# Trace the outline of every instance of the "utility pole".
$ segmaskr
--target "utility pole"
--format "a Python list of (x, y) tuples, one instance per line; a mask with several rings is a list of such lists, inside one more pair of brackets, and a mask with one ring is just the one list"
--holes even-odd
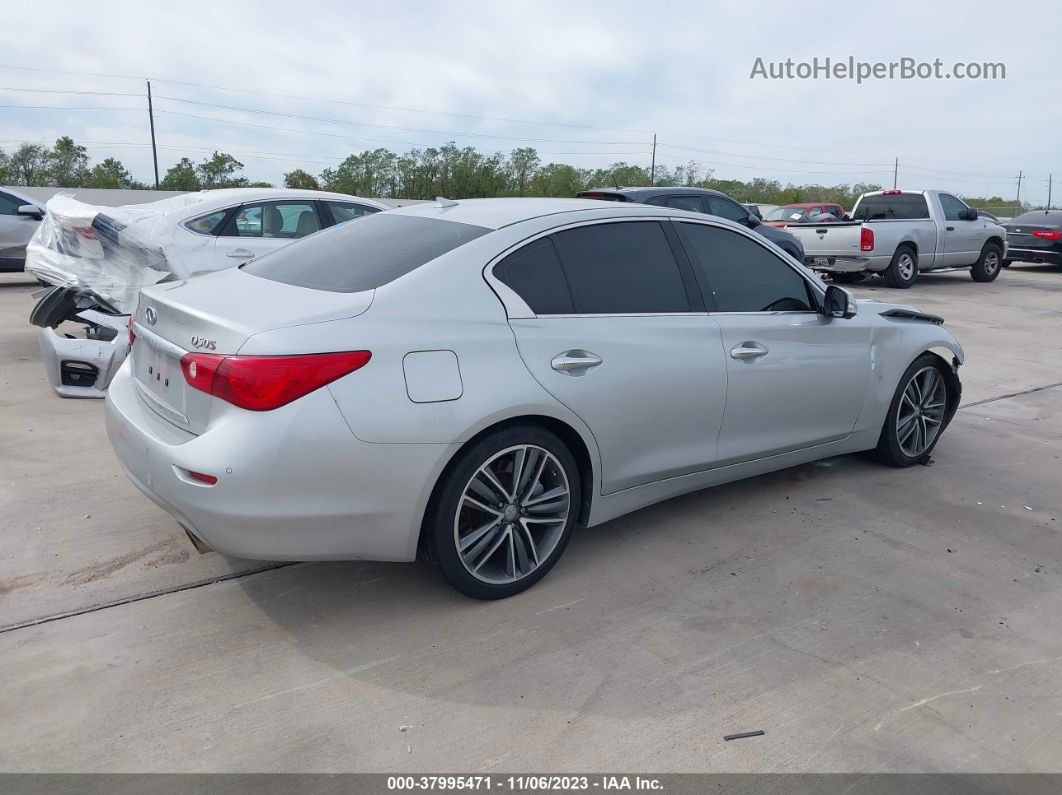
[(651, 179), (651, 186), (655, 186), (655, 160), (656, 154), (657, 136), (654, 132), (653, 138), (652, 151)]
[(897, 189), (898, 175), (898, 157), (895, 158), (894, 165), (894, 179), (893, 190)]
[(155, 189), (158, 190), (160, 186), (159, 181), (157, 151), (155, 136), (155, 131), (153, 114), (152, 99), (150, 80), (146, 80), (150, 128), (154, 169), (154, 175)]
[(1023, 176), (1023, 171), (1019, 169), (1019, 173), (1017, 179), (1017, 193), (1016, 200), (1017, 208), (1017, 213), (1021, 215), (1021, 209), (1020, 192), (1021, 184)]
[(1053, 175), (1049, 174), (1048, 187), (1048, 191), (1047, 210), (1051, 210), (1052, 190), (1052, 176)]

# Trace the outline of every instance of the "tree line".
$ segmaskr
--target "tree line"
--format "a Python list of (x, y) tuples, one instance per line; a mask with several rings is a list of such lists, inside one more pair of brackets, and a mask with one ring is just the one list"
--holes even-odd
[[(807, 201), (835, 202), (850, 208), (861, 193), (881, 189), (881, 185), (866, 183), (828, 185), (783, 183), (776, 179), (756, 178), (748, 181), (721, 179), (695, 161), (672, 167), (657, 165), (654, 169), (621, 161), (604, 168), (590, 169), (557, 162), (543, 163), (536, 149), (529, 147), (513, 149), (510, 153), (487, 153), (451, 142), (439, 147), (415, 148), (401, 154), (382, 148), (356, 153), (315, 175), (299, 167), (283, 175), (285, 188), (319, 189), (368, 197), (418, 199), (517, 196), (571, 197), (579, 191), (597, 187), (678, 186), (713, 188), (744, 202), (779, 204)], [(0, 185), (143, 189), (149, 186), (135, 179), (118, 159), (111, 157), (93, 165), (85, 147), (63, 135), (50, 148), (42, 143), (23, 143), (9, 154), (0, 148)], [(274, 187), (270, 183), (249, 181), (243, 174), (244, 164), (229, 154), (216, 151), (197, 163), (185, 156), (167, 170), (159, 185), (162, 190), (192, 191), (228, 187)], [(999, 207), (1014, 204), (997, 196), (966, 199), (973, 207)]]

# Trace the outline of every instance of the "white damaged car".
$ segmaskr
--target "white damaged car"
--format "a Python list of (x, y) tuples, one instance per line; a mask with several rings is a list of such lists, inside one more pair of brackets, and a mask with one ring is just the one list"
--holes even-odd
[[(60, 194), (46, 204), (45, 217), (27, 247), (26, 271), (50, 286), (30, 314), (31, 323), (42, 327), (40, 345), (49, 382), (62, 397), (103, 397), (110, 380), (129, 351), (127, 328), (140, 288), (163, 281), (180, 280), (238, 265), (325, 228), (388, 209), (380, 202), (338, 193), (288, 189), (251, 188), (199, 191), (145, 204), (105, 207), (90, 205)], [(81, 325), (84, 334), (74, 335), (58, 328), (63, 322)]]

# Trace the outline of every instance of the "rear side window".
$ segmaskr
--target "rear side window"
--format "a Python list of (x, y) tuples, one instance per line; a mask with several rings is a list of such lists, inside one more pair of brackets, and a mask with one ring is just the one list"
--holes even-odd
[(337, 292), (355, 292), (378, 288), (410, 272), (432, 260), (489, 232), (485, 227), (431, 218), (382, 213), (362, 217), (357, 223), (339, 224), (294, 244), (256, 258), (242, 267), (244, 271), (268, 279), (300, 287)]
[(555, 239), (561, 255), (576, 312), (580, 314), (668, 313), (691, 311), (689, 301), (679, 269), (664, 231), (658, 222), (619, 222), (580, 227), (556, 233)]
[(331, 213), (336, 224), (342, 223), (371, 214), (379, 212), (378, 208), (347, 202), (326, 200), (325, 203)]
[(928, 219), (929, 215), (927, 203), (925, 197), (920, 194), (894, 194), (890, 195), (878, 195), (865, 197), (860, 201), (852, 220), (905, 220)]
[(714, 312), (812, 311), (812, 306), (806, 282), (797, 272), (765, 247), (732, 230), (699, 224), (681, 223), (679, 229), (703, 284), (711, 294)]
[(194, 232), (205, 235), (209, 235), (213, 234), (226, 215), (227, 210), (221, 210), (190, 220), (185, 223), (185, 227)]
[(704, 207), (700, 196), (695, 196), (673, 195), (668, 198), (667, 202), (667, 206), (678, 209), (701, 213), (704, 213)]
[(530, 243), (502, 260), (493, 270), (494, 276), (509, 287), (520, 296), (535, 314), (574, 314), (574, 307), (561, 264), (553, 243), (548, 237)]

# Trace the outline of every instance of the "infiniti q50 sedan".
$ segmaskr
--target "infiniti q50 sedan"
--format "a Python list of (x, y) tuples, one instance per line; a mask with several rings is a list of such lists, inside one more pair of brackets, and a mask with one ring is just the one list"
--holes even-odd
[(668, 208), (584, 200), (494, 199), (455, 202), (441, 199), (339, 225), (230, 271), (144, 288), (130, 328), (133, 351), (111, 384), (106, 405), (108, 435), (127, 474), (144, 493), (175, 517), (198, 547), (247, 558), (425, 560), (460, 591), (480, 599), (510, 596), (537, 582), (558, 561), (576, 524), (594, 525), (676, 495), (833, 455), (870, 450), (889, 465), (904, 466), (926, 461), (959, 404), (962, 349), (937, 318), (904, 306), (858, 300), (836, 285), (828, 287), (759, 234), (724, 219)]

